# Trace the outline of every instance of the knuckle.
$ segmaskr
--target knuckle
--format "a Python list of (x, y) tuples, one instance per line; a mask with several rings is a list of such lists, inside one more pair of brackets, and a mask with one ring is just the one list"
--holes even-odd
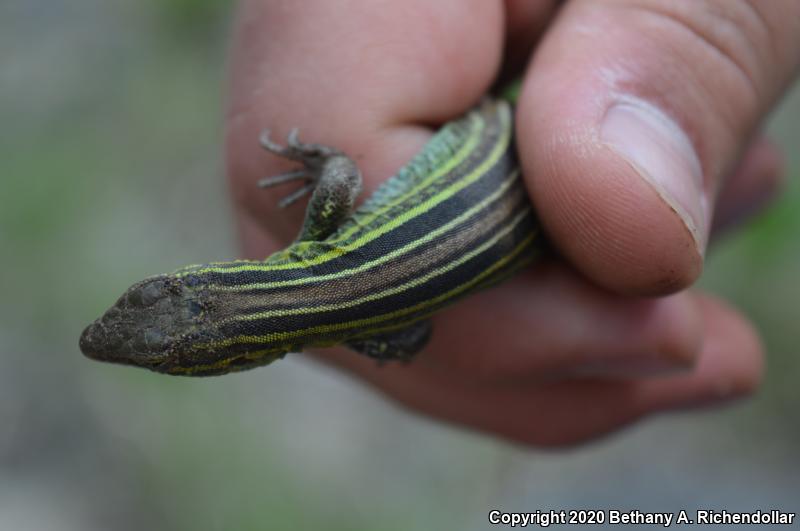
[(667, 34), (678, 32), (693, 45), (688, 52), (696, 59), (705, 61), (732, 82), (728, 83), (732, 96), (736, 96), (735, 108), (761, 110), (773, 102), (800, 60), (800, 3), (795, 0), (779, 0), (775, 2), (754, 2), (750, 0), (675, 0), (666, 2), (661, 0), (630, 0), (625, 6), (657, 18)]
[(740, 1), (727, 2), (725, 7), (714, 1), (704, 2), (683, 1), (667, 2), (647, 1), (638, 3), (640, 7), (659, 19), (669, 33), (678, 32), (690, 43), (691, 49), (686, 52), (696, 59), (703, 59), (717, 68), (721, 67), (738, 78), (738, 86), (749, 93), (743, 96), (751, 102), (757, 101), (760, 91), (758, 80), (762, 77), (759, 69), (763, 68), (752, 43), (757, 38), (754, 34), (747, 35), (741, 22), (742, 13), (734, 14), (734, 5), (743, 5)]

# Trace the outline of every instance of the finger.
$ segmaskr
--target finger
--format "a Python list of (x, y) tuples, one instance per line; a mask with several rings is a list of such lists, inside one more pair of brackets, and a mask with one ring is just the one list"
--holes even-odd
[[(764, 349), (756, 330), (744, 317), (721, 300), (706, 294), (698, 294), (698, 300), (707, 326), (706, 338), (696, 371), (692, 375), (642, 382), (638, 403), (639, 411), (680, 407), (689, 408), (713, 403), (721, 399), (734, 398), (748, 395), (757, 389), (763, 379), (764, 367)], [(682, 401), (674, 397), (681, 396), (692, 397)]]
[(759, 385), (762, 371), (762, 347), (752, 327), (729, 307), (713, 299), (701, 297), (699, 302), (706, 327), (706, 339), (698, 365), (692, 373), (652, 380), (619, 382), (590, 380), (577, 380), (546, 385), (510, 386), (484, 386), (452, 377), (445, 371), (432, 371), (418, 365), (376, 367), (369, 361), (340, 350), (321, 353), (319, 357), (338, 366), (348, 368), (406, 407), (463, 426), (497, 435), (528, 445), (556, 447), (585, 442), (623, 427), (654, 413), (718, 404), (748, 395)]
[(502, 86), (520, 76), (530, 58), (536, 44), (557, 12), (560, 2), (553, 0), (541, 0), (534, 2), (527, 0), (505, 0), (506, 12), (505, 32), (506, 36), (505, 47), (503, 55), (503, 62), (497, 85)]
[(600, 284), (623, 293), (664, 294), (688, 286), (700, 274), (716, 193), (723, 176), (729, 174), (758, 123), (788, 84), (800, 61), (800, 17), (796, 5), (790, 2), (619, 0), (608, 2), (573, 1), (566, 4), (538, 48), (524, 83), (518, 109), (518, 144), (524, 171), (537, 208), (555, 244), (582, 272)]
[(690, 369), (699, 353), (703, 330), (702, 320), (692, 296), (687, 293), (656, 299), (640, 299), (626, 298), (598, 288), (561, 264), (545, 263), (520, 274), (501, 286), (478, 294), (436, 316), (434, 320), (434, 333), (428, 348), (419, 355), (418, 364), (447, 369), (454, 377), (501, 381), (530, 381), (571, 375), (593, 375), (636, 376)]
[(437, 124), (459, 115), (487, 91), (499, 65), (503, 42), (503, 5), (479, 0), (371, 2), (311, 0), (300, 2), (245, 0), (239, 9), (231, 54), (231, 83), (226, 119), (226, 161), (234, 198), (256, 221), (287, 240), (295, 236), (303, 216), (301, 204), (287, 212), (279, 212), (276, 205), (284, 190), (254, 192), (257, 179), (291, 170), (293, 165), (261, 150), (256, 142), (262, 129), (270, 127), (276, 140), (284, 138), (291, 128), (298, 127), (305, 141), (333, 145), (355, 158), (365, 178), (365, 197), (411, 158), (432, 134), (430, 124)]
[(737, 167), (724, 184), (719, 194), (712, 227), (712, 236), (724, 233), (742, 223), (765, 208), (777, 195), (783, 183), (785, 172), (784, 162), (780, 151), (774, 143), (764, 136), (759, 136), (749, 146)]

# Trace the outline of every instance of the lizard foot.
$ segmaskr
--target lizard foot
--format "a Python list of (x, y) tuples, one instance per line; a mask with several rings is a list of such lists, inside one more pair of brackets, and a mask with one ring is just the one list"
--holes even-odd
[(304, 143), (299, 140), (299, 129), (293, 128), (287, 138), (287, 145), (283, 146), (271, 140), (269, 130), (265, 130), (260, 137), (260, 143), (263, 148), (276, 155), (284, 158), (302, 163), (304, 167), (281, 174), (263, 178), (256, 184), (261, 188), (266, 188), (297, 180), (305, 181), (305, 185), (284, 197), (279, 203), (280, 208), (287, 207), (315, 189), (320, 180), (325, 164), (330, 158), (343, 156), (342, 152), (332, 147), (310, 143)]

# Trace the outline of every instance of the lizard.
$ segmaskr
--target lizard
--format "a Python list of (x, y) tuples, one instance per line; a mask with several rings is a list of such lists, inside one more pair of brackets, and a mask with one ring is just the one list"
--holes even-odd
[(298, 180), (305, 184), (280, 201), (284, 208), (307, 194), (311, 194), (301, 232), (293, 244), (261, 261), (238, 260), (188, 266), (167, 274), (151, 277), (132, 285), (106, 312), (83, 331), (78, 345), (88, 358), (142, 367), (165, 374), (193, 376), (219, 375), (266, 365), (293, 351), (341, 344), (381, 362), (412, 359), (427, 343), (432, 334), (431, 315), (462, 297), (503, 281), (536, 259), (544, 248), (539, 224), (522, 180), (514, 144), (513, 97), (485, 97), (478, 105), (442, 126), (413, 158), (355, 209), (362, 178), (356, 163), (338, 148), (301, 142), (296, 128), (288, 135), (285, 146), (273, 141), (266, 130), (259, 140), (265, 150), (301, 164), (297, 170), (259, 180), (260, 187), (271, 187)]

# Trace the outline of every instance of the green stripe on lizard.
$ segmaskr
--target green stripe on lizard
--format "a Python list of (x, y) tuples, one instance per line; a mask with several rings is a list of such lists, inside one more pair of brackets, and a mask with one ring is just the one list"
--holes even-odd
[[(541, 235), (521, 180), (512, 142), (512, 107), (506, 100), (486, 100), (463, 116), (446, 124), (400, 172), (381, 186), (361, 207), (352, 210), (362, 181), (355, 163), (340, 151), (326, 146), (301, 143), (294, 132), (283, 147), (264, 137), (261, 142), (267, 150), (302, 163), (305, 169), (266, 179), (262, 184), (269, 186), (300, 178), (315, 184), (302, 232), (296, 242), (262, 262), (237, 260), (189, 267), (141, 281), (127, 290), (113, 307), (84, 331), (79, 344), (87, 356), (100, 360), (145, 367), (162, 373), (199, 376), (239, 371), (270, 363), (288, 353), (308, 348), (341, 344), (379, 360), (409, 359), (425, 345), (431, 333), (429, 316), (455, 300), (505, 279), (537, 257)], [(302, 195), (296, 191), (290, 201)]]

